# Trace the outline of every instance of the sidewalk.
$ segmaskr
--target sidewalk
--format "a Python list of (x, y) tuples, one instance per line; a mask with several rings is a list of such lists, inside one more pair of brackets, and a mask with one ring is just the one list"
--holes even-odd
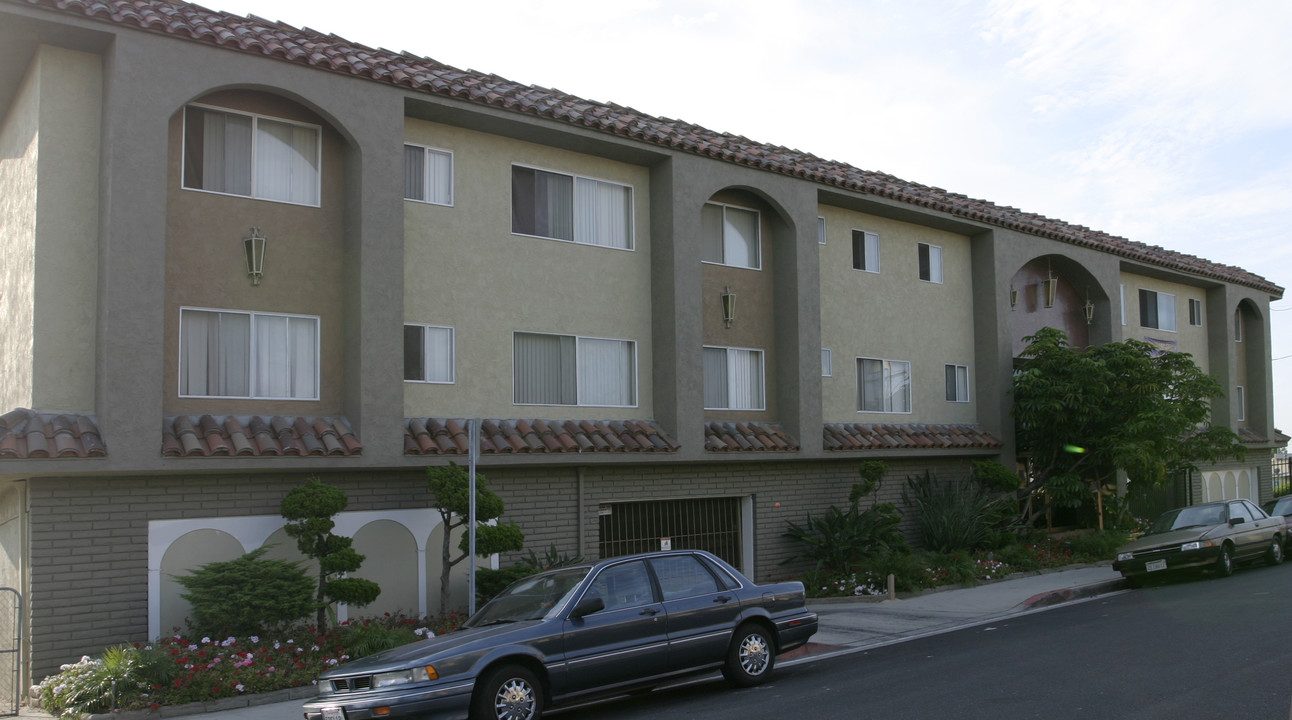
[(782, 656), (787, 662), (867, 649), (951, 631), (1063, 603), (1117, 591), (1125, 587), (1123, 579), (1108, 563), (1036, 573), (972, 587), (931, 592), (911, 597), (887, 600), (839, 598), (808, 600), (809, 608), (819, 614), (819, 629), (806, 648)]
[[(808, 607), (819, 614), (819, 628), (809, 645), (778, 657), (780, 664), (798, 664), (956, 630), (1072, 601), (1118, 591), (1125, 586), (1121, 577), (1108, 563), (1041, 572), (966, 588), (929, 592), (916, 596), (896, 599), (838, 598), (809, 600)], [(158, 713), (129, 712), (108, 716), (117, 720), (155, 720), (159, 718), (188, 717), (194, 720), (286, 720), (303, 717), (300, 708), (312, 689), (298, 688), (292, 691), (172, 708), (164, 708)], [(50, 718), (46, 713), (24, 709), (21, 718)]]

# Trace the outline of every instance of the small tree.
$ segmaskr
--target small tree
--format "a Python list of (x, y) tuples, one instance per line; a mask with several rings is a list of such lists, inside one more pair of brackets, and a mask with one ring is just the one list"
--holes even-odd
[[(441, 612), (448, 611), (450, 600), (450, 574), (453, 567), (468, 557), (470, 552), (468, 534), (464, 532), (459, 543), (459, 555), (452, 558), (451, 541), (453, 531), (468, 526), (470, 507), (470, 478), (466, 470), (452, 462), (447, 466), (427, 467), (428, 486), (432, 496), (432, 506), (441, 514), (444, 530), (441, 558)], [(523, 532), (514, 523), (487, 524), (502, 516), (505, 503), (498, 495), (486, 488), (484, 476), (476, 474), (476, 555), (485, 557), (498, 553), (520, 550), (525, 542)]]
[(195, 629), (205, 634), (228, 633), (238, 636), (253, 635), (284, 626), (309, 615), (315, 606), (313, 600), (313, 584), (307, 572), (296, 562), (280, 559), (261, 557), (268, 551), (265, 546), (231, 560), (207, 563), (187, 575), (174, 578), (187, 592), (180, 595), (192, 605), (192, 617)]
[(295, 538), (300, 552), (318, 562), (317, 615), (317, 626), (320, 631), (326, 630), (326, 609), (332, 602), (339, 602), (358, 607), (370, 604), (380, 595), (378, 584), (366, 579), (339, 577), (346, 573), (358, 570), (365, 558), (351, 548), (352, 538), (332, 534), (335, 523), (332, 518), (347, 507), (348, 500), (344, 492), (311, 477), (308, 482), (291, 490), (283, 500), (280, 507), (281, 515), (288, 521), (284, 529), (289, 536)]
[(1042, 494), (1044, 502), (1035, 504), (1029, 524), (1051, 504), (1076, 507), (1090, 494), (1086, 479), (1101, 487), (1121, 467), (1137, 482), (1161, 483), (1170, 472), (1196, 468), (1196, 462), (1243, 456), (1244, 449), (1237, 435), (1226, 427), (1209, 425), (1212, 399), (1223, 397), (1222, 385), (1202, 371), (1187, 353), (1166, 352), (1147, 342), (1131, 339), (1080, 349), (1070, 348), (1065, 332), (1043, 327), (1029, 341), (1013, 383), (1016, 436), (1020, 449), (1031, 454), (1032, 466), (1028, 484), (1018, 493), (1021, 500)]

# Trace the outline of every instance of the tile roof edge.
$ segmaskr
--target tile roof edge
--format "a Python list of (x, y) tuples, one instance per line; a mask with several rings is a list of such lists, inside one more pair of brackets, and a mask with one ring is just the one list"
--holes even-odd
[[(1092, 247), (1123, 258), (1249, 287), (1281, 298), (1285, 289), (1251, 272), (1032, 213), (859, 168), (806, 153), (711, 130), (687, 122), (653, 117), (624, 106), (583, 99), (554, 89), (516, 83), (494, 75), (472, 70), (465, 71), (410, 53), (371, 48), (336, 36), (252, 16), (245, 17), (175, 0), (147, 0), (144, 8), (124, 0), (0, 0), (8, 4), (30, 6), (178, 38), (227, 48), (515, 112), (539, 116), (648, 143), (901, 202), (987, 224), (1080, 246)], [(306, 42), (293, 44), (293, 53), (281, 42), (267, 42), (253, 35), (256, 29), (298, 35), (296, 39), (325, 46), (305, 49)], [(209, 22), (196, 30), (186, 17), (176, 20), (165, 13), (180, 14), (188, 10)], [(543, 94), (543, 103), (523, 102), (516, 93)], [(345, 51), (343, 58), (328, 56), (326, 46)], [(249, 33), (232, 32), (234, 26), (252, 26)]]

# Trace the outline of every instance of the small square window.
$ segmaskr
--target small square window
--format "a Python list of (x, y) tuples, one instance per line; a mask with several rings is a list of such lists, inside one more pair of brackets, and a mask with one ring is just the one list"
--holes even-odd
[(1140, 322), (1141, 327), (1163, 330), (1173, 332), (1177, 330), (1175, 305), (1175, 295), (1140, 289), (1139, 292)]
[(946, 402), (956, 402), (965, 403), (969, 402), (968, 371), (967, 365), (946, 364), (945, 368), (946, 386)]
[(454, 201), (453, 194), (453, 156), (451, 152), (417, 145), (405, 144), (405, 199), (441, 205), (452, 206)]
[(743, 208), (707, 202), (702, 209), (702, 233), (701, 256), (702, 262), (754, 269), (761, 269), (760, 244), (760, 217), (757, 211)]
[(857, 230), (852, 230), (853, 269), (874, 273), (880, 273), (879, 240), (878, 234)]
[(904, 413), (911, 413), (911, 367), (910, 362), (867, 358), (858, 358), (857, 363), (859, 412)]
[(1190, 298), (1188, 301), (1189, 305), (1189, 324), (1192, 326), (1202, 326), (1203, 322), (1202, 317), (1202, 300)]
[(404, 377), (405, 381), (450, 384), (455, 382), (455, 366), (454, 329), (450, 327), (442, 327), (410, 324), (404, 326)]
[(919, 280), (940, 284), (943, 282), (942, 252), (941, 247), (924, 243), (918, 243), (918, 250)]

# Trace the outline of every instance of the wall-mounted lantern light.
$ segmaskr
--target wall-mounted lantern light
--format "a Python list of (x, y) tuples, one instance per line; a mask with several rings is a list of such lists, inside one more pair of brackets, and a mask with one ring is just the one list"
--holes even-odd
[(1011, 283), (1009, 291), (1009, 299), (1011, 310), (1012, 312), (1015, 308), (1017, 303), (1018, 297), (1018, 290)]
[(732, 292), (729, 286), (725, 286), (721, 298), (722, 310), (724, 326), (727, 328), (731, 327), (735, 317), (735, 310), (736, 294)]
[(1089, 297), (1088, 287), (1086, 293), (1087, 297), (1083, 309), (1085, 320), (1088, 326), (1091, 325), (1094, 316), (1095, 306)]
[(250, 236), (243, 239), (248, 274), (252, 279), (253, 286), (259, 286), (263, 274), (264, 258), (267, 240), (260, 232), (258, 227), (252, 227)]
[(1047, 278), (1042, 281), (1043, 297), (1043, 303), (1045, 308), (1053, 308), (1056, 302), (1058, 278), (1047, 272)]

